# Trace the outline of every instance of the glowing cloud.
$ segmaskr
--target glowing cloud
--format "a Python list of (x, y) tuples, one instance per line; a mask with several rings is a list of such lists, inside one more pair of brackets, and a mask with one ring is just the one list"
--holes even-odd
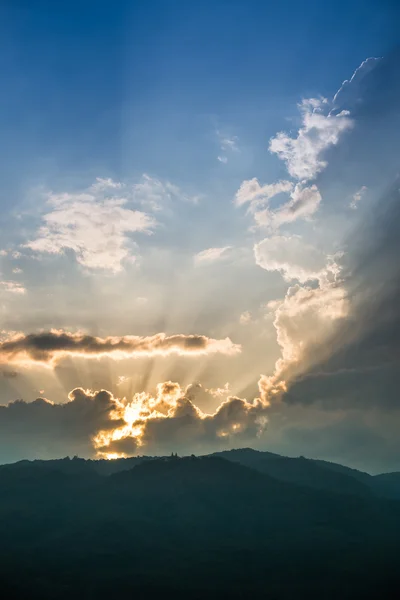
[(228, 338), (218, 340), (199, 335), (186, 335), (180, 334), (168, 336), (164, 333), (146, 337), (134, 336), (112, 337), (101, 338), (79, 333), (71, 333), (55, 330), (30, 335), (18, 334), (4, 340), (0, 344), (0, 361), (15, 362), (33, 362), (54, 363), (66, 356), (82, 356), (88, 358), (98, 358), (105, 355), (118, 361), (129, 357), (159, 355), (164, 356), (172, 354), (187, 355), (203, 355), (219, 353), (229, 355), (234, 355), (241, 351), (240, 345), (234, 343)]
[(183, 390), (178, 383), (168, 381), (158, 384), (154, 394), (138, 393), (129, 400), (117, 398), (107, 390), (94, 391), (77, 388), (71, 391), (66, 402), (62, 404), (56, 404), (44, 398), (40, 398), (30, 403), (16, 401), (0, 407), (0, 451), (11, 460), (17, 460), (28, 455), (33, 458), (52, 458), (75, 454), (88, 457), (100, 457), (113, 458), (141, 453), (162, 453), (177, 449), (191, 452), (195, 448), (224, 447), (238, 440), (253, 439), (263, 433), (267, 422), (267, 405), (259, 400), (251, 402), (235, 397), (227, 397), (212, 414), (203, 413), (195, 403), (192, 389)]
[(258, 400), (251, 402), (235, 397), (229, 397), (221, 403), (213, 414), (203, 413), (194, 402), (196, 395), (190, 385), (186, 392), (175, 382), (165, 382), (158, 385), (155, 395), (143, 393), (135, 394), (131, 402), (120, 401), (120, 409), (116, 413), (126, 423), (121, 427), (101, 431), (93, 439), (94, 446), (99, 456), (122, 456), (131, 455), (137, 452), (163, 452), (177, 447), (191, 449), (203, 444), (218, 446), (228, 444), (231, 440), (253, 438), (262, 434), (267, 422), (267, 404)]
[(268, 304), (268, 308), (274, 313), (274, 324), (277, 334), (277, 341), (281, 349), (281, 356), (276, 363), (274, 375), (270, 376), (261, 376), (259, 383), (261, 398), (265, 401), (269, 401), (273, 398), (280, 398), (281, 394), (286, 391), (288, 382), (294, 377), (308, 368), (311, 362), (311, 351), (318, 347), (320, 357), (324, 351), (323, 345), (335, 331), (340, 320), (347, 316), (349, 309), (347, 295), (340, 279), (340, 270), (336, 263), (332, 262), (326, 269), (325, 275), (319, 278), (318, 287), (312, 287), (298, 284), (290, 287), (282, 300), (273, 301)]

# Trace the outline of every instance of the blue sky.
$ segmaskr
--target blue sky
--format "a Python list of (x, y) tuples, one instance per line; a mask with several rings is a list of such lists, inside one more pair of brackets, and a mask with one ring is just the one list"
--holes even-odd
[[(361, 408), (350, 401), (345, 415), (341, 402), (321, 409), (314, 387), (314, 401), (296, 400), (296, 384), (310, 376), (320, 359), (333, 360), (344, 325), (354, 314), (352, 269), (367, 242), (363, 232), (398, 176), (398, 53), (397, 8), (395, 3), (374, 1), (286, 3), (152, 0), (133, 2), (4, 2), (1, 9), (0, 173), (2, 182), (0, 234), (0, 369), (0, 403), (6, 405), (21, 397), (29, 403), (40, 395), (55, 403), (65, 403), (73, 387), (96, 390), (103, 387), (128, 404), (136, 393), (167, 395), (173, 412), (156, 417), (178, 423), (175, 403), (181, 395), (202, 411), (198, 422), (205, 426), (204, 414), (215, 414), (234, 395), (244, 399), (237, 421), (216, 427), (212, 438), (199, 431), (191, 442), (205, 449), (242, 442), (292, 453), (317, 454), (350, 462), (360, 460), (351, 444), (344, 454), (335, 455), (339, 432), (326, 447), (304, 441), (310, 422), (315, 436), (323, 428), (349, 428)], [(111, 336), (185, 336), (167, 343), (154, 340), (144, 357), (132, 346), (124, 357), (99, 349), (94, 361), (76, 340), (84, 333), (106, 341)], [(10, 341), (54, 330), (66, 333), (73, 352), (53, 350), (40, 359), (26, 346), (23, 352), (1, 348)], [(145, 450), (159, 452), (190, 444), (177, 425), (176, 432)], [(189, 356), (191, 335), (205, 336), (199, 357)], [(132, 423), (123, 433), (134, 453), (140, 438)], [(386, 425), (376, 418), (377, 426), (365, 425), (366, 434), (385, 437)], [(170, 379), (181, 386), (170, 395), (156, 386)], [(378, 460), (374, 468), (393, 464), (398, 448)], [(6, 460), (16, 452), (0, 448)], [(186, 390), (196, 384), (196, 399)], [(89, 440), (87, 454), (97, 450)], [(377, 288), (385, 289), (385, 273)], [(371, 419), (369, 411), (361, 413), (366, 422)], [(51, 443), (43, 452), (51, 456)]]

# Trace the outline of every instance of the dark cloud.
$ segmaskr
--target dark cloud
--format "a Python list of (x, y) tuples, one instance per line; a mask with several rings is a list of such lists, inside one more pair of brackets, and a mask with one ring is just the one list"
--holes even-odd
[(240, 346), (232, 343), (230, 339), (217, 340), (201, 335), (186, 335), (180, 334), (167, 336), (163, 333), (145, 337), (134, 336), (112, 337), (101, 338), (77, 333), (71, 333), (60, 331), (45, 332), (25, 335), (17, 335), (0, 343), (0, 359), (15, 361), (26, 359), (41, 362), (48, 362), (64, 356), (73, 355), (83, 355), (89, 357), (108, 355), (117, 358), (125, 358), (136, 355), (167, 355), (172, 353), (181, 354), (210, 354), (214, 353), (235, 354), (240, 351)]
[(221, 403), (214, 414), (204, 414), (177, 383), (165, 382), (158, 385), (155, 394), (137, 393), (131, 401), (117, 399), (108, 391), (93, 392), (77, 388), (70, 392), (67, 403), (55, 404), (46, 399), (40, 398), (30, 403), (19, 400), (0, 407), (0, 463), (27, 458), (52, 458), (78, 454), (83, 457), (108, 456), (117, 454), (132, 455), (138, 452), (152, 454), (176, 451), (184, 452), (201, 451), (205, 452), (210, 448), (220, 448), (257, 438), (265, 428), (267, 407), (258, 401), (251, 403), (239, 398), (231, 397)]
[(92, 440), (93, 436), (100, 430), (109, 430), (122, 425), (123, 421), (119, 418), (115, 419), (115, 412), (118, 407), (117, 402), (109, 392), (103, 391), (92, 393), (78, 388), (69, 393), (69, 400), (63, 404), (55, 404), (48, 400), (40, 398), (30, 403), (19, 400), (12, 402), (5, 406), (0, 406), (0, 458), (1, 462), (13, 461), (28, 458), (52, 458), (78, 454), (82, 456), (90, 456), (94, 455)]
[(400, 237), (398, 233), (400, 229), (400, 182), (396, 181), (392, 187), (376, 204), (369, 218), (349, 240), (347, 257), (345, 263), (345, 285), (349, 299), (350, 313), (339, 325), (332, 336), (326, 341), (324, 348), (311, 347), (308, 358), (310, 367), (291, 383), (289, 391), (283, 398), (288, 402), (332, 402), (340, 406), (365, 406), (374, 405), (381, 408), (400, 407)]

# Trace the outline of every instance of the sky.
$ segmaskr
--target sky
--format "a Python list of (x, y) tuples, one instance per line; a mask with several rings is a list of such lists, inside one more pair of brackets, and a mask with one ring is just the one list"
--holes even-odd
[(336, 461), (375, 473), (400, 469), (399, 426), (400, 287), (399, 266), (400, 53), (397, 3), (386, 0), (266, 3), (256, 0), (97, 2), (4, 1), (0, 9), (2, 87), (0, 99), (0, 462), (76, 455), (93, 458), (170, 453), (204, 453), (225, 448), (249, 446), (293, 456), (302, 455)]

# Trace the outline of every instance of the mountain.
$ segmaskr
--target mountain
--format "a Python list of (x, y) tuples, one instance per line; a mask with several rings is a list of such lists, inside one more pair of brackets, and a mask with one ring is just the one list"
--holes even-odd
[(375, 485), (378, 490), (382, 490), (382, 495), (400, 498), (400, 472), (394, 472), (390, 473), (387, 473), (374, 476), (373, 480)]
[(284, 457), (273, 453), (256, 451), (249, 448), (214, 453), (214, 455), (252, 468), (269, 475), (279, 480), (298, 484), (316, 489), (329, 491), (344, 494), (366, 495), (371, 494), (392, 498), (400, 499), (400, 473), (385, 474), (372, 476), (367, 473), (341, 465), (321, 460), (309, 459), (302, 457), (294, 458)]
[[(169, 458), (140, 459), (133, 467), (105, 476), (96, 469), (96, 461), (69, 460), (24, 462), (0, 467), (0, 587), (5, 598), (64, 599), (74, 597), (92, 599), (116, 597), (139, 598), (242, 598), (263, 597), (284, 600), (290, 598), (355, 598), (390, 597), (391, 586), (398, 583), (397, 560), (400, 544), (397, 533), (400, 525), (400, 503), (368, 494), (338, 493), (280, 480), (258, 470), (220, 456)], [(272, 455), (264, 460), (278, 461)]]
[[(392, 473), (373, 476), (367, 473), (339, 464), (317, 459), (308, 459), (304, 457), (290, 458), (269, 452), (259, 451), (249, 448), (243, 448), (213, 453), (209, 456), (217, 457), (249, 467), (279, 480), (320, 490), (324, 490), (342, 494), (366, 495), (371, 494), (388, 498), (400, 499), (400, 473)], [(156, 460), (161, 457), (143, 456), (129, 457), (112, 460), (86, 460), (79, 457), (50, 460), (36, 460), (32, 461), (24, 460), (14, 464), (0, 465), (0, 474), (7, 470), (21, 469), (28, 466), (40, 470), (55, 470), (67, 473), (96, 473), (106, 476), (129, 470), (142, 463)]]

